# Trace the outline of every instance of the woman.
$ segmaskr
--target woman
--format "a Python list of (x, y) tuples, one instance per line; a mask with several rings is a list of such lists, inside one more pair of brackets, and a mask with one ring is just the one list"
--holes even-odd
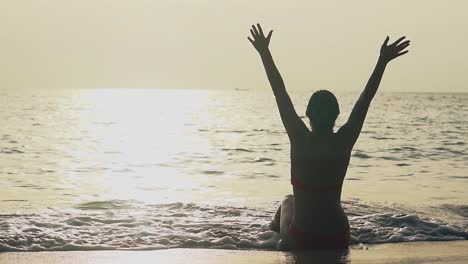
[(291, 144), (291, 180), (294, 196), (290, 195), (286, 196), (279, 208), (271, 225), (271, 229), (280, 233), (279, 249), (345, 249), (349, 246), (350, 230), (348, 219), (341, 205), (341, 194), (343, 181), (349, 164), (352, 149), (360, 133), (370, 104), (378, 88), (386, 66), (392, 60), (409, 52), (405, 49), (411, 43), (403, 37), (388, 46), (389, 37), (386, 38), (380, 50), (380, 56), (373, 72), (364, 90), (357, 101), (347, 122), (335, 133), (333, 129), (336, 119), (340, 112), (337, 100), (331, 92), (323, 90), (315, 92), (311, 97), (305, 115), (310, 119), (311, 132), (297, 114), (289, 96), (286, 91), (284, 82), (274, 62), (268, 47), (272, 34), (271, 30), (265, 38), (262, 27), (258, 24), (250, 30), (253, 38), (248, 38), (260, 55), (278, 106), (281, 118)]

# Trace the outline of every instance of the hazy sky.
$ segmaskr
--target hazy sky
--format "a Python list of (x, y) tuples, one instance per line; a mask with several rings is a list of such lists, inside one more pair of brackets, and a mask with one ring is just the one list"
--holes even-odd
[(223, 89), (244, 88), (267, 89), (267, 82), (258, 56), (246, 38), (252, 23), (261, 22), (266, 29), (274, 29), (271, 49), (289, 89), (330, 89), (336, 91), (358, 91), (364, 86), (377, 59), (379, 47), (387, 34), (393, 39), (406, 34), (412, 41), (410, 53), (390, 64), (381, 89), (389, 91), (468, 92), (468, 0), (430, 0), (382, 1), (368, 0), (346, 1), (280, 0), (52, 0), (0, 0), (0, 88), (65, 88), (132, 87), (197, 88)]

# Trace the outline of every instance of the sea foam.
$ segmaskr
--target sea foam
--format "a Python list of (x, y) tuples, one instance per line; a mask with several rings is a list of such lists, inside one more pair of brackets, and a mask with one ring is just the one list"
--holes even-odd
[[(66, 211), (48, 210), (40, 214), (0, 215), (0, 251), (94, 250), (147, 250), (171, 248), (207, 248), (276, 250), (279, 234), (267, 228), (275, 210), (260, 210), (256, 208), (240, 207), (218, 206), (189, 203), (177, 203), (153, 205), (126, 201), (112, 200), (110, 201), (97, 201), (79, 204), (74, 208)], [(380, 205), (365, 203), (358, 200), (344, 201), (344, 207), (349, 216), (351, 228), (351, 244), (357, 246), (364, 244), (391, 243), (417, 241), (431, 241), (464, 240), (468, 238), (466, 218), (462, 215), (466, 213), (466, 206), (448, 205), (432, 209), (426, 213), (395, 206), (387, 207)], [(450, 215), (451, 222), (429, 217), (429, 213), (434, 216), (434, 210)]]

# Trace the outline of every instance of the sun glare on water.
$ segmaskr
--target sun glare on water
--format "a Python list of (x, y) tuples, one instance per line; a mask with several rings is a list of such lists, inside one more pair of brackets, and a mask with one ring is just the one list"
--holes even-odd
[(200, 123), (206, 124), (210, 122), (206, 106), (209, 99), (208, 94), (203, 91), (177, 90), (153, 90), (145, 89), (139, 90), (121, 89), (109, 90), (108, 89), (84, 91), (80, 94), (80, 99), (83, 106), (79, 116), (80, 130), (87, 131), (88, 139), (85, 143), (81, 142), (76, 149), (76, 158), (92, 167), (83, 169), (82, 164), (76, 164), (76, 168), (72, 171), (80, 173), (88, 169), (94, 172), (88, 174), (89, 178), (85, 188), (103, 194), (102, 196), (116, 199), (131, 199), (154, 203), (166, 202), (170, 200), (170, 193), (177, 192), (177, 201), (191, 199), (190, 191), (199, 187), (196, 179), (185, 173), (181, 166), (185, 156), (195, 153), (206, 153), (210, 147), (209, 141), (196, 133)]

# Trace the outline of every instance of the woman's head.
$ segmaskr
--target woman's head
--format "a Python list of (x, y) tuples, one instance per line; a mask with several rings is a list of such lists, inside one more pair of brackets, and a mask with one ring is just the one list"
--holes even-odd
[(306, 115), (310, 120), (311, 125), (313, 130), (319, 132), (325, 132), (332, 131), (335, 124), (335, 121), (338, 116), (340, 112), (338, 103), (336, 97), (330, 91), (324, 90), (319, 90), (312, 95), (307, 106)]

